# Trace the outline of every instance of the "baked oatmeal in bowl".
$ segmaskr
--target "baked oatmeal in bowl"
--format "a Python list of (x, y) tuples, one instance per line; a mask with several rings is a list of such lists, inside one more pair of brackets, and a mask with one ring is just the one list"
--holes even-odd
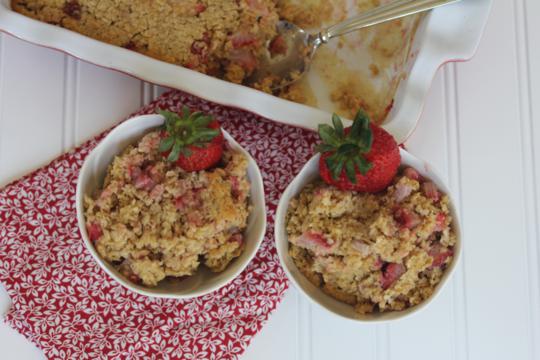
[(346, 318), (362, 321), (384, 321), (402, 318), (419, 310), (433, 300), (454, 270), (460, 254), (460, 231), (457, 214), (450, 197), (448, 188), (432, 168), (403, 149), (399, 149), (399, 162), (388, 185), (374, 191), (357, 191), (339, 188), (323, 181), (324, 176), (319, 167), (325, 156), (317, 154), (308, 162), (282, 195), (277, 211), (275, 233), (277, 249), (282, 265), (292, 282), (313, 301), (332, 312)]
[(80, 230), (86, 246), (103, 269), (116, 280), (133, 291), (152, 296), (175, 298), (188, 298), (202, 295), (215, 290), (232, 280), (244, 269), (255, 254), (263, 238), (266, 224), (266, 214), (262, 180), (258, 166), (247, 152), (211, 118), (184, 108), (180, 115), (163, 111), (163, 115), (148, 115), (132, 118), (111, 131), (86, 159), (80, 173), (77, 188), (77, 213)]

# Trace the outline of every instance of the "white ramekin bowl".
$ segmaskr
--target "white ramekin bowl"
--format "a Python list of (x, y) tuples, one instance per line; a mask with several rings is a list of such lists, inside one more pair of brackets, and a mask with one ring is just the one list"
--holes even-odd
[(361, 322), (386, 322), (404, 318), (418, 312), (424, 308), (436, 298), (454, 271), (459, 260), (461, 251), (461, 232), (459, 222), (459, 215), (452, 199), (450, 191), (439, 175), (435, 173), (432, 167), (425, 162), (415, 157), (401, 148), (401, 166), (412, 166), (424, 177), (429, 179), (435, 183), (439, 189), (448, 195), (450, 199), (450, 211), (453, 218), (453, 227), (458, 238), (454, 250), (454, 259), (449, 265), (431, 297), (419, 305), (400, 311), (362, 315), (356, 313), (353, 307), (331, 297), (307, 280), (298, 269), (288, 253), (289, 244), (286, 229), (286, 215), (290, 201), (308, 184), (319, 178), (318, 170), (319, 154), (315, 155), (309, 160), (296, 177), (289, 185), (281, 197), (277, 210), (275, 222), (275, 238), (278, 254), (282, 265), (288, 277), (296, 287), (302, 293), (315, 303), (334, 314), (344, 318)]
[(83, 240), (87, 248), (100, 266), (115, 280), (132, 291), (149, 296), (168, 298), (191, 298), (203, 295), (218, 289), (231, 281), (242, 272), (254, 256), (263, 239), (266, 226), (266, 210), (262, 178), (259, 168), (254, 160), (227, 132), (223, 131), (225, 137), (231, 147), (242, 152), (248, 159), (248, 175), (251, 185), (250, 199), (252, 207), (247, 227), (244, 232), (245, 246), (244, 252), (229, 264), (227, 268), (221, 273), (213, 273), (202, 267), (193, 275), (181, 281), (165, 279), (155, 287), (148, 287), (131, 282), (117, 271), (112, 265), (100, 257), (89, 238), (86, 230), (83, 203), (84, 194), (94, 194), (102, 185), (108, 167), (116, 155), (120, 153), (129, 145), (135, 142), (150, 130), (162, 125), (164, 120), (161, 115), (145, 115), (132, 118), (113, 129), (87, 157), (79, 173), (76, 195), (76, 204), (78, 223)]

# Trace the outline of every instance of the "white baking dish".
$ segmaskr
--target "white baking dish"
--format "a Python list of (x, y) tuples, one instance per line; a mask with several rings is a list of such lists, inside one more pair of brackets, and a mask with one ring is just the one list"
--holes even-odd
[[(316, 128), (318, 123), (328, 122), (331, 114), (322, 110), (288, 101), (242, 86), (233, 84), (195, 72), (191, 70), (159, 61), (119, 47), (113, 46), (56, 26), (37, 21), (19, 14), (10, 9), (9, 0), (2, 0), (0, 4), (0, 30), (19, 38), (36, 44), (60, 50), (91, 63), (123, 72), (146, 81), (182, 90), (203, 98), (219, 103), (248, 110), (273, 120), (312, 129)], [(408, 75), (399, 85), (394, 101), (394, 105), (387, 118), (384, 127), (395, 136), (398, 143), (402, 143), (414, 129), (422, 110), (424, 101), (434, 75), (440, 64), (451, 61), (466, 60), (472, 57), (477, 47), (491, 7), (492, 0), (464, 0), (458, 3), (434, 10), (422, 21), (413, 44), (408, 65)]]

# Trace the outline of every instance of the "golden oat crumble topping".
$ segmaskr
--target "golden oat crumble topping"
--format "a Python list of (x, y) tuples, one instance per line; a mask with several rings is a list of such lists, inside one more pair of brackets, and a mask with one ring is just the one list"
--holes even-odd
[(108, 170), (102, 189), (94, 196), (86, 195), (84, 201), (85, 214), (88, 233), (99, 254), (130, 279), (148, 286), (155, 286), (166, 277), (182, 277), (194, 274), (202, 263), (214, 272), (223, 271), (230, 262), (242, 253), (244, 246), (243, 235), (250, 210), (248, 201), (250, 186), (247, 176), (247, 159), (241, 152), (226, 148), (221, 164), (212, 169), (189, 173), (166, 161), (158, 150), (160, 135), (157, 130), (145, 135), (135, 146), (130, 146), (121, 154), (115, 157)]
[(376, 312), (399, 311), (418, 304), (430, 296), (440, 281), (446, 267), (451, 263), (456, 239), (448, 206), (448, 197), (437, 190), (432, 182), (398, 175), (392, 185), (382, 192), (374, 194), (342, 191), (321, 182), (310, 183), (290, 203), (287, 216), (287, 231), (290, 244), (289, 253), (299, 270), (314, 284), (333, 297), (354, 306), (360, 314)]

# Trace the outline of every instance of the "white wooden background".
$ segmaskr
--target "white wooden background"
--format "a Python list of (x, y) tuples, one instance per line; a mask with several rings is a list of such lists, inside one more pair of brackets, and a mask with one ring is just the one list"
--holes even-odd
[[(362, 325), (338, 319), (311, 304), (294, 289), (289, 290), (284, 301), (244, 355), (243, 359), (321, 359), (540, 359), (539, 235), (540, 209), (540, 49), (540, 0), (496, 0), (479, 52), (471, 62), (445, 65), (436, 76), (419, 127), (406, 144), (411, 152), (432, 162), (447, 178), (461, 209), (464, 231), (464, 258), (452, 282), (435, 302), (418, 316), (390, 325)], [(110, 126), (160, 93), (160, 89), (124, 75), (90, 65), (57, 52), (28, 44), (6, 35), (0, 35), (0, 186), (47, 162), (65, 150)], [(1, 359), (33, 359), (42, 357), (41, 352), (2, 322), (0, 328)], [(0, 310), (5, 311), (10, 305), (4, 291), (0, 296)]]

